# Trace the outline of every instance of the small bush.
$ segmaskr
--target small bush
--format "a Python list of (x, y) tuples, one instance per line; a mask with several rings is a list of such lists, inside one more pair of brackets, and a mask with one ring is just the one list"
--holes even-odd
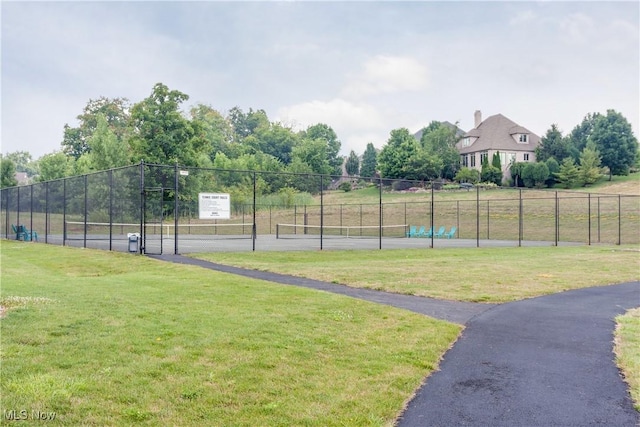
[(350, 182), (344, 181), (346, 182), (342, 182), (338, 187), (338, 190), (345, 191), (343, 192), (348, 192), (352, 190), (352, 186)]

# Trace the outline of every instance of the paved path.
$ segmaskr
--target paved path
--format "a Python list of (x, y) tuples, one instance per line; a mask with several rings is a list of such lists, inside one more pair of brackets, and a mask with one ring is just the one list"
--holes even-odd
[(389, 305), (466, 325), (466, 330), (441, 362), (440, 370), (432, 374), (410, 403), (398, 423), (398, 427), (447, 426), (640, 426), (640, 415), (633, 407), (626, 384), (622, 381), (614, 361), (613, 342), (614, 317), (630, 308), (640, 306), (640, 282), (575, 290), (501, 305), (476, 304), (447, 301), (354, 288), (301, 278), (226, 266), (176, 255), (162, 255), (153, 258), (193, 265), (285, 284), (308, 287)]
[(437, 372), (430, 376), (408, 407), (398, 423), (399, 427), (430, 426), (636, 426), (640, 420), (614, 362), (613, 343), (614, 317), (630, 308), (640, 306), (640, 282), (582, 289), (500, 305), (470, 320), (462, 336), (446, 355)]

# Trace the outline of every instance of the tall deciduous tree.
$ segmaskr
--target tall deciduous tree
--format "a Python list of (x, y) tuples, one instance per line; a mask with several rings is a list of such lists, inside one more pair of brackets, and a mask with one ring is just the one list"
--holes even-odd
[(376, 174), (377, 166), (377, 153), (375, 148), (372, 143), (368, 143), (365, 150), (363, 154), (362, 162), (360, 172), (360, 176), (365, 177), (372, 177)]
[(631, 126), (624, 116), (614, 110), (608, 110), (606, 116), (601, 115), (595, 118), (592, 132), (589, 138), (595, 145), (601, 156), (602, 165), (609, 168), (609, 181), (613, 175), (628, 175), (630, 168), (635, 164), (638, 153), (638, 140), (634, 135)]
[(188, 95), (176, 90), (170, 90), (165, 84), (157, 83), (149, 97), (134, 105), (132, 109), (131, 118), (134, 134), (131, 139), (131, 146), (134, 160), (143, 160), (147, 162), (166, 165), (177, 163), (187, 166), (197, 166), (198, 152), (206, 150), (206, 143), (200, 134), (196, 136), (192, 125), (181, 113), (179, 109), (181, 104), (189, 99)]
[(378, 157), (378, 165), (382, 177), (394, 179), (406, 177), (407, 169), (407, 165), (412, 159), (416, 157), (420, 147), (417, 141), (409, 132), (406, 128), (391, 130), (389, 139), (386, 144), (382, 149)]
[(314, 140), (321, 140), (327, 147), (326, 151), (327, 155), (327, 159), (332, 169), (330, 174), (337, 175), (341, 175), (342, 171), (341, 171), (343, 159), (339, 155), (341, 144), (334, 130), (326, 124), (319, 123), (307, 128), (303, 133), (303, 137)]
[(83, 111), (84, 112), (76, 117), (80, 123), (78, 127), (72, 127), (67, 124), (64, 127), (64, 137), (61, 145), (65, 154), (77, 159), (90, 150), (88, 146), (88, 140), (96, 130), (97, 126), (97, 119), (98, 115), (102, 115), (105, 119), (109, 128), (120, 142), (124, 141), (128, 132), (129, 112), (129, 101), (125, 98), (112, 98), (101, 97), (95, 100), (90, 99)]
[(423, 131), (420, 142), (422, 146), (429, 154), (438, 158), (441, 167), (436, 176), (440, 178), (453, 179), (457, 171), (460, 167), (460, 156), (456, 146), (458, 138), (455, 126), (436, 121), (432, 121)]
[(87, 142), (89, 152), (81, 157), (87, 156), (90, 168), (94, 170), (103, 170), (123, 166), (130, 164), (129, 157), (128, 148), (125, 142), (119, 142), (115, 134), (108, 126), (107, 120), (104, 115), (98, 113), (96, 129)]
[(199, 127), (207, 144), (207, 150), (210, 157), (213, 160), (218, 152), (222, 152), (229, 157), (238, 157), (243, 153), (241, 144), (235, 143), (234, 132), (233, 128), (230, 122), (216, 110), (208, 105), (199, 104), (191, 108), (190, 113), (192, 124), (199, 123)]
[(41, 182), (63, 178), (73, 173), (75, 165), (75, 158), (66, 155), (62, 152), (55, 152), (42, 156), (39, 160), (40, 173), (36, 180)]
[(12, 187), (18, 184), (17, 180), (15, 176), (16, 170), (14, 162), (10, 159), (4, 156), (0, 155), (0, 188)]

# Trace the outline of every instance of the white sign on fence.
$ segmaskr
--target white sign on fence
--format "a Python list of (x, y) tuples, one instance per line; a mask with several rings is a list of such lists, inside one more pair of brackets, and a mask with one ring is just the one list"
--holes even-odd
[(230, 219), (230, 195), (225, 193), (199, 193), (199, 219)]

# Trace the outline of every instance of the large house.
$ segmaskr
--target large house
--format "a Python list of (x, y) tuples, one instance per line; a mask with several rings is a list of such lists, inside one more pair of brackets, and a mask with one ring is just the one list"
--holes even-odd
[(489, 117), (483, 121), (480, 110), (474, 113), (474, 128), (464, 134), (456, 145), (461, 157), (461, 165), (473, 169), (481, 170), (482, 162), (486, 159), (491, 162), (495, 153), (499, 153), (503, 175), (503, 179), (508, 179), (510, 175), (509, 170), (511, 165), (515, 162), (535, 162), (535, 150), (540, 141), (540, 137), (522, 126), (517, 124), (500, 113)]

